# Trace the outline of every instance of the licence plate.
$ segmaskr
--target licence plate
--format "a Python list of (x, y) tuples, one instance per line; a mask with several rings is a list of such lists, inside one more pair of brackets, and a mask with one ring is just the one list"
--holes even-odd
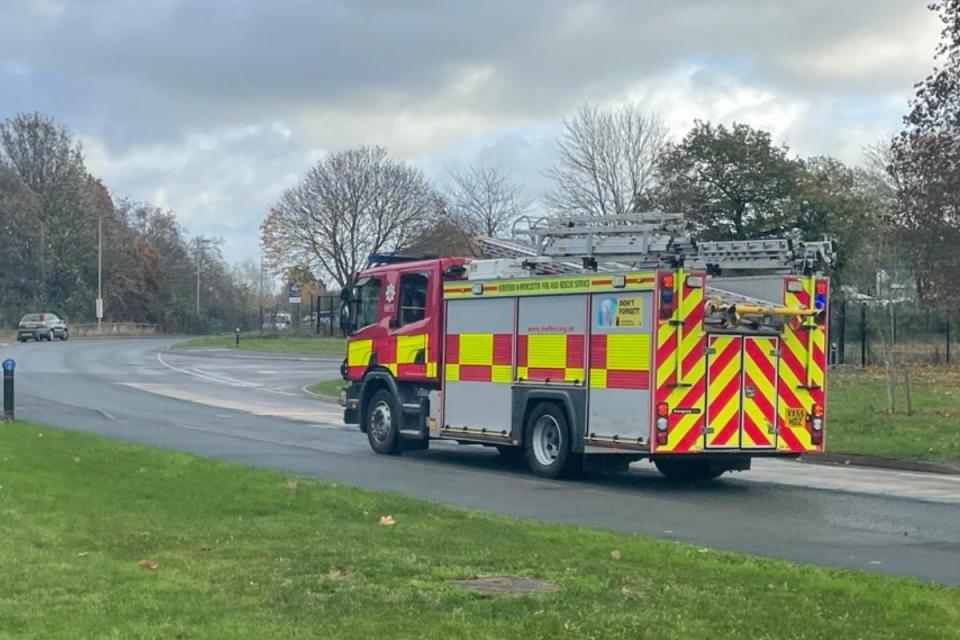
[(803, 409), (797, 409), (791, 408), (787, 410), (787, 426), (792, 429), (804, 428), (806, 419), (806, 411)]

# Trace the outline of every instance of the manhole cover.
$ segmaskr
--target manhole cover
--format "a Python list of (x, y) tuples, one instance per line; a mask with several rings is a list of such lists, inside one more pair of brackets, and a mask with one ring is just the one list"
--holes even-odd
[(525, 577), (509, 576), (482, 576), (468, 579), (451, 581), (455, 585), (483, 593), (529, 593), (548, 592), (558, 590), (558, 586), (552, 583)]

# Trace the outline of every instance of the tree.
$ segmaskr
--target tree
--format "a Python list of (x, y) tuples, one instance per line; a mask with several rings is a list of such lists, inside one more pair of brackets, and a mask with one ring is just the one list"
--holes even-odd
[(306, 265), (327, 275), (340, 286), (345, 286), (354, 272), (363, 267), (370, 254), (402, 251), (429, 225), (442, 209), (440, 199), (418, 169), (389, 158), (385, 150), (379, 147), (361, 147), (335, 153), (320, 161), (311, 169), (299, 184), (285, 192), (261, 225), (261, 239), (265, 255), (272, 270), (282, 273), (290, 267)]
[(744, 239), (783, 234), (789, 226), (788, 202), (797, 190), (799, 163), (787, 157), (788, 149), (784, 146), (774, 146), (769, 133), (736, 122), (730, 127), (698, 121), (681, 142), (667, 148), (658, 166), (661, 184), (657, 200), (662, 209), (684, 213), (696, 224), (703, 237), (711, 239)]
[(917, 85), (910, 112), (904, 119), (904, 130), (895, 138), (890, 173), (898, 178), (898, 194), (895, 221), (901, 238), (910, 249), (919, 292), (923, 300), (949, 312), (960, 311), (960, 295), (955, 276), (960, 272), (960, 174), (960, 0), (941, 0), (930, 5), (931, 9), (937, 11), (944, 26), (935, 56), (941, 62), (926, 79)]
[(18, 115), (0, 123), (0, 166), (12, 170), (37, 199), (40, 206), (30, 221), (38, 233), (37, 252), (34, 263), (30, 265), (37, 290), (37, 303), (47, 308), (54, 306), (63, 313), (80, 316), (87, 310), (92, 310), (96, 279), (96, 253), (90, 249), (96, 247), (96, 222), (101, 215), (112, 215), (112, 201), (102, 184), (87, 173), (79, 144), (75, 143), (69, 131), (48, 117), (38, 113)]
[(450, 183), (445, 193), (447, 206), (451, 214), (464, 222), (471, 233), (496, 237), (504, 233), (512, 222), (530, 210), (531, 201), (525, 194), (522, 186), (512, 182), (502, 166), (478, 161), (465, 168), (452, 167), (447, 170)]
[(659, 118), (643, 113), (635, 104), (627, 104), (615, 109), (605, 109), (592, 105), (584, 105), (575, 116), (564, 121), (562, 134), (557, 142), (557, 163), (546, 172), (554, 183), (554, 189), (544, 197), (547, 206), (558, 213), (568, 215), (604, 215), (637, 213), (649, 209), (651, 191), (655, 183), (657, 162), (666, 139), (666, 130)]
[(13, 169), (0, 167), (0, 325), (15, 321), (21, 309), (31, 305), (36, 298), (37, 293), (31, 267), (35, 263), (39, 248), (39, 236), (33, 223), (39, 215), (40, 202)]

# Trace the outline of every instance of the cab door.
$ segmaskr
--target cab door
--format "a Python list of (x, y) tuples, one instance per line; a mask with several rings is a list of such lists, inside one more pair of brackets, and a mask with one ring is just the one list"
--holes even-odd
[(437, 318), (439, 293), (436, 269), (421, 265), (417, 268), (395, 272), (395, 279), (387, 284), (384, 312), (390, 314), (389, 333), (392, 341), (393, 355), (392, 371), (398, 379), (423, 381), (436, 378), (439, 346), (437, 331)]

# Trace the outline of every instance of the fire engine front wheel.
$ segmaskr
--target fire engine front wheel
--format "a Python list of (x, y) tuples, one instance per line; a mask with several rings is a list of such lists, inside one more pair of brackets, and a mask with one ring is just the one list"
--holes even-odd
[(550, 478), (556, 478), (565, 475), (571, 467), (570, 434), (566, 415), (556, 404), (544, 402), (536, 406), (530, 414), (527, 423), (525, 443), (525, 453), (529, 467), (537, 475)]
[(654, 463), (660, 473), (670, 480), (681, 482), (701, 482), (719, 478), (728, 468), (707, 461), (692, 459), (655, 459)]
[(399, 453), (400, 449), (399, 434), (398, 430), (400, 415), (396, 400), (390, 390), (382, 389), (373, 394), (369, 401), (365, 414), (366, 430), (371, 448), (379, 454), (392, 455)]

